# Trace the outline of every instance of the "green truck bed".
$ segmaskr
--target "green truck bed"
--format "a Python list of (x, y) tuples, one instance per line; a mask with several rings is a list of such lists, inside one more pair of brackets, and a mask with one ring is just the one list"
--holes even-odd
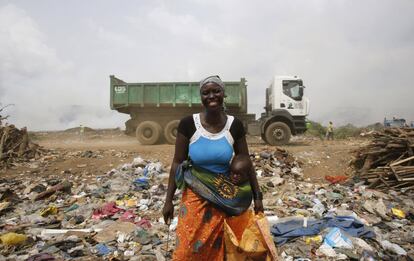
[[(142, 144), (154, 144), (164, 139), (169, 143), (175, 143), (176, 131), (179, 120), (186, 116), (202, 111), (199, 89), (199, 82), (156, 82), (128, 83), (113, 76), (110, 76), (110, 103), (111, 109), (131, 115), (131, 119), (126, 122), (126, 134), (135, 135)], [(255, 114), (247, 114), (247, 88), (245, 79), (241, 77), (241, 81), (225, 82), (225, 100), (226, 112), (237, 117), (244, 122), (246, 127), (248, 122), (255, 119)]]
[[(110, 97), (111, 109), (117, 110), (124, 113), (129, 113), (128, 108), (159, 107), (200, 107), (201, 105), (199, 90), (199, 82), (168, 82), (134, 83), (127, 83), (119, 79), (114, 76), (110, 76)], [(226, 97), (225, 102), (227, 107), (233, 111), (241, 113), (247, 113), (247, 107), (246, 82), (243, 77), (239, 82), (225, 82), (225, 89)]]

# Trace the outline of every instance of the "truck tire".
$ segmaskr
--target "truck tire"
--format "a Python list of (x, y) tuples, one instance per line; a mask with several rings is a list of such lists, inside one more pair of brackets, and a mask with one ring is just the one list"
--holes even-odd
[(157, 123), (153, 121), (145, 121), (141, 123), (137, 126), (136, 133), (136, 137), (141, 144), (144, 145), (152, 145), (158, 142), (160, 138), (161, 134), (161, 126)]
[(265, 134), (262, 133), (261, 135), (261, 139), (266, 143), (268, 143), (268, 142), (266, 138)]
[(291, 131), (288, 125), (282, 122), (275, 122), (273, 123), (272, 123), (266, 128), (265, 133), (266, 142), (271, 145), (283, 145), (288, 143), (290, 139), (291, 135)]
[(175, 144), (176, 139), (177, 135), (177, 129), (180, 121), (178, 120), (174, 120), (172, 121), (171, 121), (165, 126), (164, 131), (164, 136), (166, 140), (169, 144)]

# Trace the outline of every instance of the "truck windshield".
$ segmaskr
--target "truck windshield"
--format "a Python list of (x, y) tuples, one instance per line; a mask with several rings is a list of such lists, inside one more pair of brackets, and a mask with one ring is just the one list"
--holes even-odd
[(302, 95), (300, 91), (301, 88), (303, 88), (302, 85), (303, 84), (302, 81), (292, 81), (284, 80), (283, 83), (283, 93), (293, 99), (298, 101), (302, 100)]

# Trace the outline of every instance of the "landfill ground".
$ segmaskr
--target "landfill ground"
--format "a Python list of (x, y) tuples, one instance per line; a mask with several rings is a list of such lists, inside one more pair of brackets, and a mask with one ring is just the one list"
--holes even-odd
[[(3, 158), (0, 176), (0, 260), (27, 260), (31, 261), (58, 260), (170, 260), (175, 243), (176, 216), (169, 227), (164, 224), (161, 211), (165, 197), (169, 170), (175, 146), (166, 144), (141, 146), (135, 138), (127, 136), (119, 129), (94, 130), (87, 128), (82, 137), (76, 128), (68, 131), (29, 133), (30, 141), (19, 158), (20, 135), (17, 129), (4, 139), (4, 146), (10, 148)], [(373, 147), (371, 137), (327, 141), (305, 136), (294, 137), (289, 145), (278, 147), (267, 146), (258, 137), (248, 137), (249, 148), (258, 176), (259, 184), (264, 194), (263, 202), (270, 233), (277, 247), (280, 260), (414, 260), (414, 206), (411, 176), (413, 160), (400, 160), (412, 153), (414, 131), (397, 138), (403, 145), (393, 143), (388, 145), (383, 140)], [(361, 179), (356, 178), (355, 171), (352, 167), (358, 153), (358, 162), (366, 160), (370, 172), (379, 175), (385, 157), (378, 161), (374, 156), (377, 151), (398, 157), (397, 163), (407, 181), (393, 181), (393, 190), (382, 187), (389, 182), (383, 179), (381, 191), (368, 188)], [(175, 216), (179, 215), (180, 196), (178, 190), (174, 198)], [(392, 149), (389, 154), (385, 148), (378, 150), (379, 145)], [(368, 162), (365, 155), (371, 155)]]
[[(52, 175), (58, 175), (70, 169), (75, 173), (87, 173), (99, 175), (123, 163), (129, 162), (137, 156), (150, 160), (159, 160), (168, 169), (173, 157), (174, 146), (169, 144), (149, 145), (142, 145), (133, 137), (125, 135), (121, 130), (113, 130), (87, 131), (82, 141), (77, 131), (38, 132), (34, 133), (32, 140), (45, 148), (54, 150), (60, 154), (83, 152), (89, 150), (98, 153), (101, 157), (68, 157), (53, 161), (45, 168), (32, 168), (25, 166), (20, 166), (2, 172), (3, 177), (18, 175), (24, 173), (34, 173), (47, 176)], [(279, 147), (286, 149), (301, 161), (304, 172), (304, 177), (316, 182), (323, 181), (325, 175), (349, 175), (352, 171), (349, 167), (349, 163), (352, 158), (352, 151), (358, 148), (367, 139), (355, 140), (345, 140), (323, 141), (317, 138), (300, 136), (294, 137), (289, 145)], [(272, 147), (267, 145), (257, 137), (248, 137), (249, 148), (250, 152), (259, 152), (265, 150), (272, 150)]]

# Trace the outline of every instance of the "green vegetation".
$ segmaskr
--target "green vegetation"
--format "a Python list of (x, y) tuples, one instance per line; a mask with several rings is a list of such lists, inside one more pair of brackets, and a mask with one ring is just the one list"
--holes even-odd
[(326, 127), (322, 126), (320, 123), (312, 121), (308, 121), (307, 126), (308, 130), (307, 128), (306, 135), (307, 135), (321, 138), (322, 140), (325, 136), (326, 132)]
[[(380, 131), (384, 129), (383, 125), (380, 123), (376, 123), (363, 127), (357, 127), (351, 124), (346, 125), (337, 127), (334, 124), (334, 139), (345, 139), (355, 137), (359, 137), (361, 133), (365, 132), (374, 131)], [(317, 122), (313, 121), (308, 121), (308, 127), (306, 135), (311, 136), (318, 137), (322, 139), (325, 137), (327, 128), (321, 124)]]
[(339, 139), (344, 139), (352, 137), (358, 137), (363, 130), (363, 128), (359, 128), (351, 124), (346, 124), (348, 125), (341, 126), (335, 129), (334, 130), (334, 138)]

